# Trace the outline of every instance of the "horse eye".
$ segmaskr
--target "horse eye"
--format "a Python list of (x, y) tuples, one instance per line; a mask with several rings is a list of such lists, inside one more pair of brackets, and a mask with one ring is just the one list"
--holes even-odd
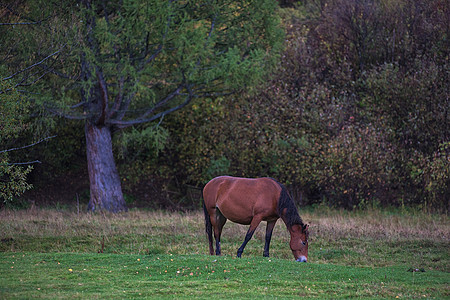
[(302, 244), (305, 245), (306, 245), (306, 242), (302, 241)]

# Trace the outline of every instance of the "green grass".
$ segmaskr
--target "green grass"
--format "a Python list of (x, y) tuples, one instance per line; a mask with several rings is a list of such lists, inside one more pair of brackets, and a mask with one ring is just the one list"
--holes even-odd
[(300, 296), (327, 298), (369, 297), (392, 298), (440, 298), (448, 296), (448, 273), (430, 270), (423, 272), (410, 272), (403, 266), (381, 267), (356, 267), (314, 263), (302, 264), (288, 260), (253, 257), (239, 259), (228, 257), (213, 257), (205, 255), (142, 255), (118, 254), (55, 253), (1, 253), (0, 270), (3, 278), (0, 287), (0, 298), (93, 298), (174, 297), (218, 298), (229, 297), (235, 298), (266, 297), (293, 298)]
[[(393, 299), (430, 298), (441, 299), (450, 298), (450, 253), (450, 221), (446, 215), (432, 215), (415, 212), (383, 211), (348, 212), (319, 208), (300, 212), (304, 220), (311, 224), (309, 263), (296, 263), (288, 246), (289, 236), (282, 222), (276, 225), (271, 246), (271, 258), (262, 258), (265, 226), (261, 226), (247, 246), (241, 260), (234, 257), (248, 227), (229, 223), (225, 225), (222, 242), (223, 257), (209, 256), (203, 225), (203, 217), (200, 212), (180, 213), (137, 211), (114, 215), (78, 213), (69, 211), (46, 210), (20, 211), (4, 210), (0, 212), (0, 299), (55, 298), (188, 298), (296, 298), (300, 296), (311, 298), (382, 298)], [(414, 268), (425, 272), (410, 272)]]

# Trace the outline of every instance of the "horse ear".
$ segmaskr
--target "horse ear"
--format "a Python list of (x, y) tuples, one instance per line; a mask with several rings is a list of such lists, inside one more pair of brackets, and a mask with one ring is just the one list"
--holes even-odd
[(309, 231), (308, 233), (309, 226), (310, 225), (307, 224), (303, 225), (303, 233), (305, 234), (306, 238), (307, 241), (309, 237)]
[(303, 232), (304, 232), (308, 231), (309, 227), (309, 224), (304, 224), (303, 227)]

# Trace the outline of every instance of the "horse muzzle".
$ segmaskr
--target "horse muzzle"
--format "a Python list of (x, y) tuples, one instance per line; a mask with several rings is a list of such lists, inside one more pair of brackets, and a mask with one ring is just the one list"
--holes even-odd
[(300, 262), (307, 262), (307, 258), (305, 256), (301, 256), (295, 261)]

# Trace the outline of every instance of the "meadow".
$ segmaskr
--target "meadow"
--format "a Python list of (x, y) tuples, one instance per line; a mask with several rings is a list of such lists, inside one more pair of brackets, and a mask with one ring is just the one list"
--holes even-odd
[(260, 226), (247, 246), (241, 259), (236, 259), (236, 252), (246, 233), (248, 227), (226, 222), (222, 238), (222, 257), (209, 256), (203, 215), (200, 211), (178, 212), (135, 210), (119, 214), (92, 214), (65, 208), (14, 210), (0, 210), (0, 299), (54, 298), (225, 298), (296, 298), (300, 296), (308, 298), (366, 298), (435, 299), (450, 298), (450, 221), (447, 215), (397, 209), (385, 210), (378, 209), (353, 212), (318, 207), (299, 210), (303, 220), (310, 224), (309, 263), (296, 263), (288, 246), (289, 236), (281, 220), (276, 224), (271, 245), (271, 258), (262, 258), (265, 226)]

